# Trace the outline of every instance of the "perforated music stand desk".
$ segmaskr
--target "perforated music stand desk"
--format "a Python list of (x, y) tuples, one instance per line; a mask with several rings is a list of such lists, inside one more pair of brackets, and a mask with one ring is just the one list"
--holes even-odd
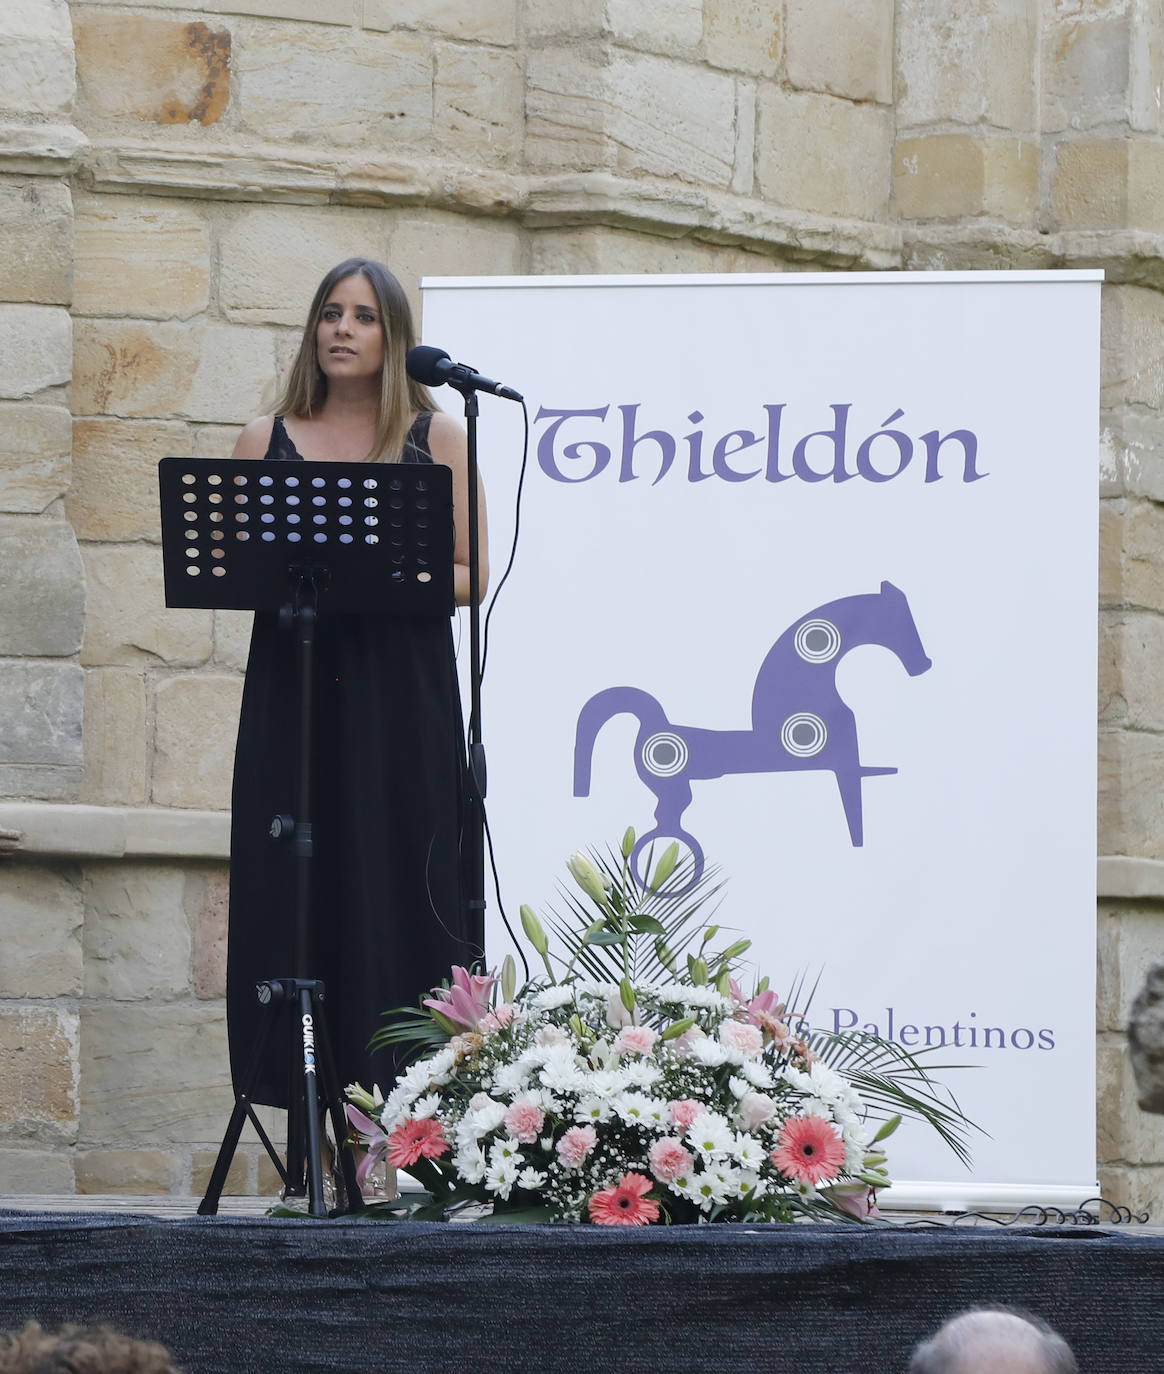
[(292, 600), (294, 583), (307, 572), (314, 581), (319, 612), (449, 616), (454, 609), (451, 471), (441, 465), (314, 462), (259, 463), (252, 460), (167, 457), (159, 465), (166, 603), (170, 607), (281, 610)]
[[(292, 978), (281, 973), (256, 985), (259, 1003), (296, 1003), (299, 1020), (284, 1019), (298, 1038), (290, 1053), (303, 1072), (303, 1094), (292, 1092), (288, 1113), (288, 1149), (285, 1169), (253, 1110), (250, 1095), (272, 1022), (267, 1018), (235, 1094), (235, 1105), (199, 1213), (214, 1214), (244, 1122), (249, 1118), (291, 1193), (302, 1192), (305, 1169), (311, 1214), (324, 1216), (322, 1110), (330, 1111), (337, 1147), (343, 1144), (346, 1126), (323, 1013), (324, 989), (307, 968), (313, 847), (311, 788), (314, 630), (317, 616), (349, 613), (436, 617), (454, 611), (451, 471), (441, 465), (255, 461), (166, 457), (158, 465), (167, 606), (278, 611), (286, 629), (295, 628), (298, 705), (296, 814), (271, 817), (271, 837), (293, 841), (296, 860), (295, 965)], [(350, 1150), (339, 1149), (348, 1211), (362, 1207)]]

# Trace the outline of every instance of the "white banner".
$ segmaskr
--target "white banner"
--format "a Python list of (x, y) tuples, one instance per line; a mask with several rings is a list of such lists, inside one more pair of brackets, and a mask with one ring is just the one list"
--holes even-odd
[[(615, 845), (628, 823), (642, 836), (679, 837), (729, 880), (720, 920), (751, 937), (756, 965), (783, 994), (798, 976), (821, 977), (809, 1018), (823, 1027), (867, 1027), (939, 1062), (975, 1065), (942, 1076), (979, 1127), (969, 1175), (932, 1132), (902, 1129), (890, 1154), (898, 1204), (1004, 1205), (1026, 1196), (1073, 1202), (1094, 1192), (1095, 738), (1099, 272), (426, 279), (424, 341), (525, 393), (533, 426), (516, 567), (492, 621), (483, 715), (489, 766), (488, 808), (508, 911), (553, 904), (566, 856), (578, 847)], [(520, 407), (484, 395), (479, 431), (495, 583), (510, 543), (521, 440)], [(510, 944), (490, 903), (489, 959), (498, 963)]]

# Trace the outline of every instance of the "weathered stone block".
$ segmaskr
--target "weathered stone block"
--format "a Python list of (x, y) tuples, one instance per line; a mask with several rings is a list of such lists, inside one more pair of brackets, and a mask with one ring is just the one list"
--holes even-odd
[(156, 727), (153, 763), (152, 800), (156, 805), (208, 809), (229, 809), (230, 797), (242, 681), (239, 677), (178, 677), (159, 684), (156, 694)]
[(210, 265), (210, 234), (206, 211), (190, 201), (139, 200), (123, 196), (84, 197), (76, 206), (74, 312), (81, 315), (106, 315), (156, 319), (189, 318), (205, 310), (209, 299)]
[(1088, 128), (1122, 121), (1128, 116), (1132, 38), (1132, 19), (1129, 6), (1099, 5), (1086, 13), (1053, 5), (1044, 20), (1041, 74), (1041, 120), (1045, 132)]
[(73, 1162), (68, 1152), (52, 1152), (40, 1146), (31, 1146), (24, 1148), (0, 1148), (0, 1196), (39, 1195), (68, 1195), (75, 1191)]
[(1164, 509), (1154, 501), (1130, 501), (1123, 524), (1122, 594), (1119, 599), (1133, 605), (1164, 612), (1164, 565), (1159, 554), (1164, 547)]
[(165, 606), (163, 568), (159, 549), (140, 545), (88, 545), (83, 553), (88, 585), (88, 610), (81, 656), (83, 664), (97, 666), (135, 666), (152, 663), (187, 666), (205, 662), (211, 654), (212, 611), (197, 609), (170, 609)]
[(616, 147), (616, 168), (622, 172), (664, 176), (724, 187), (730, 185), (735, 163), (736, 82), (729, 76), (652, 56), (626, 54), (613, 62), (608, 72), (609, 112), (605, 131)]
[(1056, 146), (1056, 161), (1051, 183), (1051, 200), (1056, 226), (1065, 229), (1132, 228), (1159, 233), (1164, 227), (1164, 148), (1155, 140), (1112, 138), (1062, 141)]
[(66, 504), (67, 515), (81, 539), (117, 541), (144, 540), (160, 542), (157, 464), (163, 457), (188, 454), (192, 446), (187, 425), (177, 422), (128, 421), (110, 418), (79, 419), (74, 426), (72, 481)]
[(370, 143), (383, 151), (428, 140), (432, 129), (431, 59), (428, 40), (406, 33), (380, 34), (240, 23), (240, 45), (237, 59), (240, 121), (249, 132), (278, 141), (317, 141), (320, 129), (326, 129), (328, 146), (341, 148)]
[(249, 208), (235, 216), (220, 243), (219, 301), (228, 319), (249, 323), (258, 322), (303, 327), (314, 292), (325, 273), (341, 261), (354, 256), (386, 259), (387, 235), (383, 213), (361, 210), (279, 206)]
[(780, 269), (774, 261), (738, 248), (727, 248), (691, 239), (661, 239), (652, 235), (601, 227), (541, 229), (530, 242), (530, 271), (535, 274), (678, 273), (761, 272)]
[[(222, 1190), (222, 1196), (250, 1196), (251, 1162), (247, 1155), (237, 1151), (228, 1170), (226, 1180)], [(196, 1196), (203, 1196), (208, 1187), (217, 1157), (217, 1150), (194, 1151), (192, 1158), (191, 1193)]]
[(0, 641), (5, 653), (54, 657), (72, 655), (79, 649), (84, 624), (85, 597), (84, 576), (75, 533), (65, 521), (30, 521), (17, 517), (0, 517), (0, 556), (4, 593), (0, 598)]
[(1117, 1043), (1097, 1047), (1097, 1157), (1110, 1164), (1144, 1161), (1164, 1161), (1164, 1116), (1148, 1114), (1140, 1110), (1137, 1099), (1137, 1087), (1128, 1054), (1123, 1044)]
[(1164, 86), (1164, 7), (1150, 4), (1133, 7), (1130, 49), (1129, 122), (1134, 130), (1151, 133), (1164, 132), (1164, 101), (1160, 98)]
[(4, 724), (0, 734), (0, 764), (79, 767), (82, 761), (83, 671), (74, 664), (48, 664), (31, 661), (0, 662), (0, 719)]
[(606, 22), (608, 31), (617, 42), (643, 50), (674, 55), (690, 55), (700, 43), (704, 24), (701, 0), (606, 0)]
[(72, 240), (73, 218), (71, 195), (67, 184), (39, 178), (0, 180), (0, 239), (6, 248), (0, 259), (0, 300), (67, 305), (72, 297)]
[(1113, 907), (1099, 913), (1097, 1029), (1122, 1033), (1127, 1029), (1135, 1001), (1144, 988), (1149, 969), (1164, 957), (1164, 915), (1145, 906), (1131, 905)]
[(859, 100), (891, 104), (893, 96), (894, 0), (786, 0), (785, 26), (786, 66), (789, 83), (798, 89), (821, 92)]
[(196, 123), (205, 126), (218, 122), (227, 109), (231, 95), (232, 35), (227, 26), (212, 27), (203, 22), (101, 11), (85, 7), (77, 9), (74, 18), (78, 87), (89, 109), (97, 116), (137, 120), (164, 125)]
[(1105, 1166), (1101, 1163), (1099, 1171), (1100, 1194), (1115, 1204), (1128, 1207), (1137, 1218), (1146, 1213), (1153, 1222), (1164, 1212), (1164, 1168), (1159, 1165), (1135, 1166)]
[(132, 321), (84, 320), (77, 325), (76, 372), (73, 393), (74, 413), (81, 415), (116, 415), (130, 418), (175, 416), (200, 421), (245, 423), (262, 411), (261, 400), (277, 371), (273, 331), (201, 322), (189, 325), (169, 322), (148, 325)]
[(232, 455), (235, 445), (242, 430), (242, 426), (208, 425), (200, 425), (193, 428), (191, 453), (197, 457), (214, 457), (227, 458)]
[(29, 397), (43, 389), (68, 382), (72, 374), (72, 325), (68, 311), (58, 307), (26, 304), (0, 304), (0, 397), (14, 399)]
[(487, 43), (508, 46), (515, 43), (517, 0), (482, 0), (468, 7), (459, 0), (364, 0), (363, 26), (367, 30), (384, 30), (405, 28), (427, 30), (470, 43)]
[(148, 764), (147, 691), (143, 673), (128, 669), (91, 667), (86, 671), (84, 719), (85, 767), (82, 795), (85, 801), (97, 804), (142, 805), (148, 794)]
[(247, 663), (253, 620), (253, 612), (220, 610), (215, 612), (214, 625), (214, 644), (213, 661), (222, 668), (244, 672)]
[(1124, 600), (1123, 546), (1128, 503), (1122, 500), (1104, 500), (1100, 506), (1100, 517), (1099, 598), (1101, 607), (1121, 604)]
[(777, 74), (782, 56), (782, 16), (780, 7), (762, 0), (704, 0), (704, 51), (711, 65), (758, 76), (771, 77)]
[(897, 123), (899, 130), (936, 123), (984, 124), (1020, 132), (1034, 131), (1036, 124), (1036, 84), (1038, 68), (1038, 10), (1024, 0), (898, 0), (896, 22), (898, 82)]
[(526, 124), (525, 159), (536, 170), (595, 170), (613, 167), (616, 152), (606, 132), (611, 111), (607, 54), (596, 46), (544, 48), (529, 51), (526, 57)]
[(211, 1143), (219, 1140), (232, 1108), (224, 1013), (221, 1007), (176, 1003), (161, 1006), (124, 1003), (110, 1006), (84, 1005), (81, 1017), (81, 1141), (89, 1148), (104, 1146), (157, 1148), (168, 1144)]
[(523, 70), (519, 58), (509, 51), (486, 48), (470, 48), (448, 43), (434, 44), (435, 74), (433, 89), (434, 132), (438, 142), (461, 159), (494, 163), (511, 161), (519, 153), (523, 135)]
[(190, 987), (191, 934), (182, 903), (186, 875), (180, 869), (128, 863), (92, 864), (86, 869), (84, 938), (86, 998), (125, 1000), (169, 997)]
[(894, 156), (894, 194), (898, 216), (905, 219), (959, 218), (984, 215), (1017, 224), (1029, 222), (1033, 218), (1038, 198), (1038, 149), (1034, 144), (1011, 138), (976, 137), (969, 134), (942, 134), (899, 141)]
[(76, 1157), (76, 1190), (77, 1194), (120, 1195), (164, 1195), (170, 1193), (174, 1165), (170, 1155), (160, 1150), (141, 1149), (137, 1150), (78, 1150)]
[(1141, 405), (1153, 410), (1164, 410), (1164, 293), (1135, 286), (1114, 286), (1105, 288), (1102, 298), (1102, 341), (1101, 404), (1106, 407)]
[(200, 999), (224, 998), (226, 989), (226, 960), (229, 899), (229, 870), (225, 867), (210, 869), (201, 867), (188, 872), (186, 876), (183, 903), (191, 932), (193, 983), (195, 996)]
[(418, 329), (421, 322), (420, 276), (463, 275), (505, 275), (521, 272), (523, 244), (521, 231), (511, 223), (487, 219), (476, 219), (440, 211), (419, 211), (399, 216), (391, 231), (391, 264), (409, 296)]
[(1113, 493), (1164, 502), (1164, 413), (1133, 405), (1106, 409), (1101, 414), (1100, 454), (1101, 462), (1101, 494)]
[(63, 0), (6, 0), (0, 12), (0, 44), (5, 60), (0, 66), (0, 108), (25, 115), (58, 117), (70, 115), (75, 92), (74, 49), (69, 5)]
[(0, 948), (4, 949), (0, 965), (0, 999), (74, 997), (81, 991), (81, 931), (83, 911), (79, 873), (71, 867), (45, 867), (10, 858), (0, 865)]
[(1164, 618), (1148, 612), (1127, 612), (1117, 616), (1105, 615), (1102, 623), (1100, 669), (1100, 719), (1108, 723), (1123, 723), (1134, 729), (1164, 730)]
[(32, 1138), (45, 1144), (76, 1140), (78, 1120), (78, 1017), (68, 1009), (45, 1006), (0, 1006), (0, 1139)]
[(887, 213), (891, 144), (891, 124), (888, 111), (874, 105), (857, 105), (825, 95), (786, 92), (769, 85), (759, 91), (756, 163), (758, 182), (762, 196), (783, 206), (822, 214), (861, 219), (884, 218)]
[(0, 511), (11, 512), (39, 513), (63, 494), (69, 485), (72, 436), (72, 419), (67, 408), (26, 403), (0, 404)]
[(1161, 736), (1131, 730), (1101, 728), (1099, 735), (1099, 775), (1098, 850), (1100, 854), (1164, 857), (1164, 791), (1159, 784), (1164, 772), (1164, 740)]

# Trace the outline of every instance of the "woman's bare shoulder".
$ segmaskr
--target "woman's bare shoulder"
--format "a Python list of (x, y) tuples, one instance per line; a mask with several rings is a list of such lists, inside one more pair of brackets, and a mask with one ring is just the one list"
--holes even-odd
[(239, 435), (232, 456), (236, 458), (264, 458), (270, 443), (274, 421), (274, 415), (265, 415), (256, 418), (247, 424)]
[(466, 449), (466, 435), (462, 425), (452, 416), (440, 410), (433, 412), (428, 431), (429, 448), (434, 460), (449, 465), (457, 461), (464, 461)]

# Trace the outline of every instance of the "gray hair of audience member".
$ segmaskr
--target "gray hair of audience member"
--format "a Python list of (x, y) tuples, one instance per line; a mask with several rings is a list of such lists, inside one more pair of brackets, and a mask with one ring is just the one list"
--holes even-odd
[(908, 1368), (908, 1374), (975, 1374), (979, 1371), (998, 1370), (1002, 1374), (1078, 1374), (1078, 1365), (1066, 1341), (1040, 1318), (1012, 1307), (994, 1306), (970, 1309), (951, 1318), (929, 1339), (915, 1349)]

